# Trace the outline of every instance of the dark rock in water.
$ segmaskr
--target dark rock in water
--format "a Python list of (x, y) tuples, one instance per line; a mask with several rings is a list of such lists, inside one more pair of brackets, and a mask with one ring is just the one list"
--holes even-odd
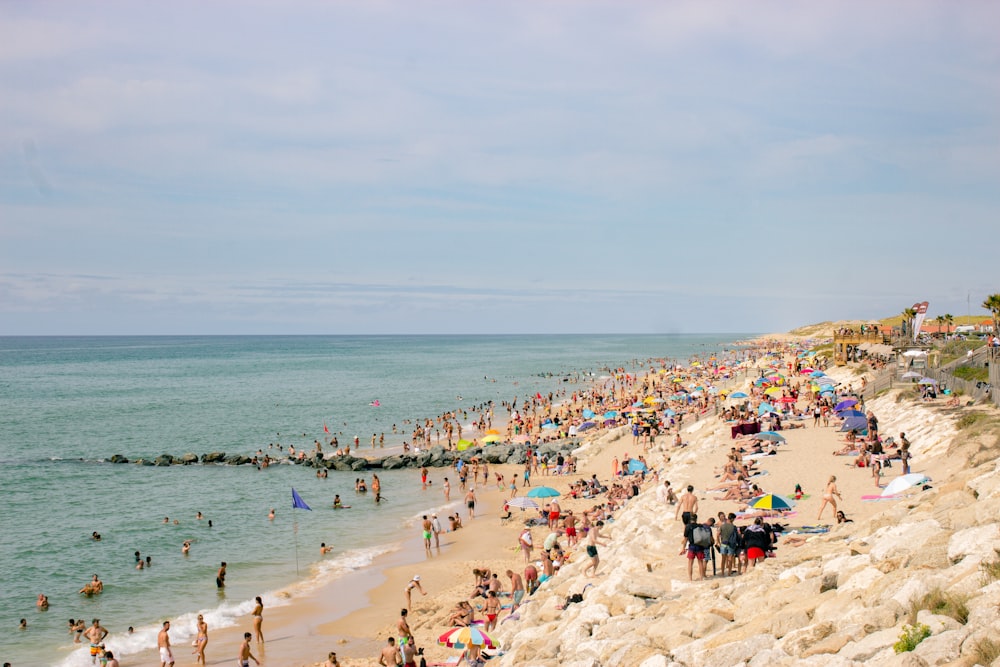
[(223, 452), (215, 452), (211, 453), (202, 455), (201, 460), (202, 463), (219, 463), (223, 462), (226, 458), (226, 454)]
[(156, 466), (168, 466), (172, 465), (173, 461), (173, 456), (166, 454), (162, 454), (153, 461)]
[(186, 453), (181, 456), (179, 460), (182, 464), (187, 465), (193, 464), (198, 462), (199, 458), (197, 454), (191, 453)]
[(137, 459), (136, 463), (143, 466), (152, 466), (154, 465), (153, 461), (145, 459)]
[(120, 454), (116, 454), (111, 456), (109, 460), (112, 463), (128, 463), (129, 461), (127, 458)]
[(367, 470), (369, 466), (369, 462), (367, 460), (358, 458), (351, 465), (351, 471), (363, 471)]
[(462, 461), (469, 462), (474, 458), (481, 456), (482, 452), (482, 448), (470, 448), (458, 454), (458, 459), (459, 457)]
[(429, 452), (424, 452), (414, 457), (413, 466), (419, 468), (425, 467), (431, 465), (432, 458), (432, 454)]
[(353, 469), (351, 460), (345, 460), (345, 457), (338, 457), (338, 458), (328, 461), (329, 467), (338, 471), (352, 471)]
[(432, 447), (426, 453), (429, 458), (426, 464), (423, 465), (438, 466), (443, 465), (444, 456), (446, 451), (443, 446), (438, 445)]
[(224, 460), (226, 464), (233, 465), (241, 465), (246, 464), (251, 462), (250, 458), (246, 456), (237, 454), (227, 456)]

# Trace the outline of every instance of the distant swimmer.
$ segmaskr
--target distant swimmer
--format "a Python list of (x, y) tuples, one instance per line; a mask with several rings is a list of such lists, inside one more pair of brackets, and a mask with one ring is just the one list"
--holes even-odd
[(340, 497), (339, 494), (336, 494), (334, 499), (333, 504), (334, 509), (340, 509), (342, 506), (342, 502)]
[(86, 584), (78, 593), (86, 595), (89, 597), (103, 592), (103, 582), (99, 579), (97, 574), (94, 573), (92, 581)]
[(182, 554), (184, 555), (188, 555), (191, 547), (191, 540), (187, 540), (183, 542), (182, 549)]
[(199, 520), (203, 520), (204, 517), (203, 516), (202, 512), (198, 511), (196, 515), (196, 519)]
[(40, 610), (47, 610), (49, 607), (49, 601), (46, 595), (42, 593), (40, 593), (37, 600), (36, 605)]
[(321, 543), (321, 555), (324, 555), (328, 553), (333, 550), (333, 546), (327, 546), (324, 541), (324, 543)]
[(92, 531), (91, 539), (94, 541), (101, 541), (101, 536), (98, 532), (94, 531), (93, 533)]
[(271, 508), (269, 513), (268, 516), (269, 520), (273, 521), (275, 517), (275, 512), (274, 508)]

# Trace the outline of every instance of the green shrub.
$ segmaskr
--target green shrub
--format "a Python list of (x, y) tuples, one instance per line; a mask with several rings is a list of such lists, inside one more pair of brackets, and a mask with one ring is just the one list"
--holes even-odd
[(898, 641), (893, 646), (895, 653), (898, 654), (911, 651), (915, 649), (917, 645), (931, 634), (930, 628), (925, 624), (917, 624), (912, 626), (905, 625)]
[(974, 412), (970, 412), (965, 414), (964, 414), (958, 419), (956, 424), (957, 428), (961, 430), (970, 428), (980, 421), (987, 418), (986, 413)]
[(948, 593), (939, 588), (934, 588), (920, 599), (911, 603), (910, 616), (911, 622), (916, 622), (917, 613), (921, 610), (927, 610), (934, 614), (948, 616), (963, 624), (967, 623), (969, 612), (967, 604), (968, 596), (959, 594)]
[(951, 374), (960, 379), (975, 382), (989, 382), (989, 368), (981, 367), (962, 366), (956, 367)]
[(985, 586), (999, 579), (1000, 579), (1000, 553), (993, 560), (981, 562), (980, 567), (982, 578), (982, 585)]

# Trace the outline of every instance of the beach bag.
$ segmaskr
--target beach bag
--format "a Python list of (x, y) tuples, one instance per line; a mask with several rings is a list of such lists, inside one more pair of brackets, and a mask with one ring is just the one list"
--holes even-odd
[(694, 545), (705, 548), (712, 546), (712, 532), (709, 527), (702, 525), (697, 525), (693, 528), (692, 535), (692, 540)]
[(739, 551), (743, 547), (742, 542), (742, 536), (739, 528), (734, 526), (733, 530), (726, 540), (726, 545), (735, 551)]

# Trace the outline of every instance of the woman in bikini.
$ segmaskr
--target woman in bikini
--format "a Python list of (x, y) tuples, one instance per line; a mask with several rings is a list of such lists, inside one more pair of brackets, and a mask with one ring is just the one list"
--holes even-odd
[(203, 615), (199, 614), (197, 618), (197, 629), (193, 652), (196, 656), (196, 663), (204, 665), (206, 661), (204, 652), (208, 642), (207, 630), (207, 623), (203, 620)]
[(836, 475), (831, 475), (822, 497), (822, 503), (818, 513), (817, 520), (821, 518), (823, 510), (827, 504), (831, 505), (836, 516), (837, 508), (835, 497), (842, 500), (842, 497), (836, 486)]
[(257, 595), (256, 599), (256, 605), (252, 611), (253, 623), (253, 627), (256, 638), (259, 643), (263, 643), (264, 641), (262, 630), (262, 619), (263, 605), (261, 597)]

